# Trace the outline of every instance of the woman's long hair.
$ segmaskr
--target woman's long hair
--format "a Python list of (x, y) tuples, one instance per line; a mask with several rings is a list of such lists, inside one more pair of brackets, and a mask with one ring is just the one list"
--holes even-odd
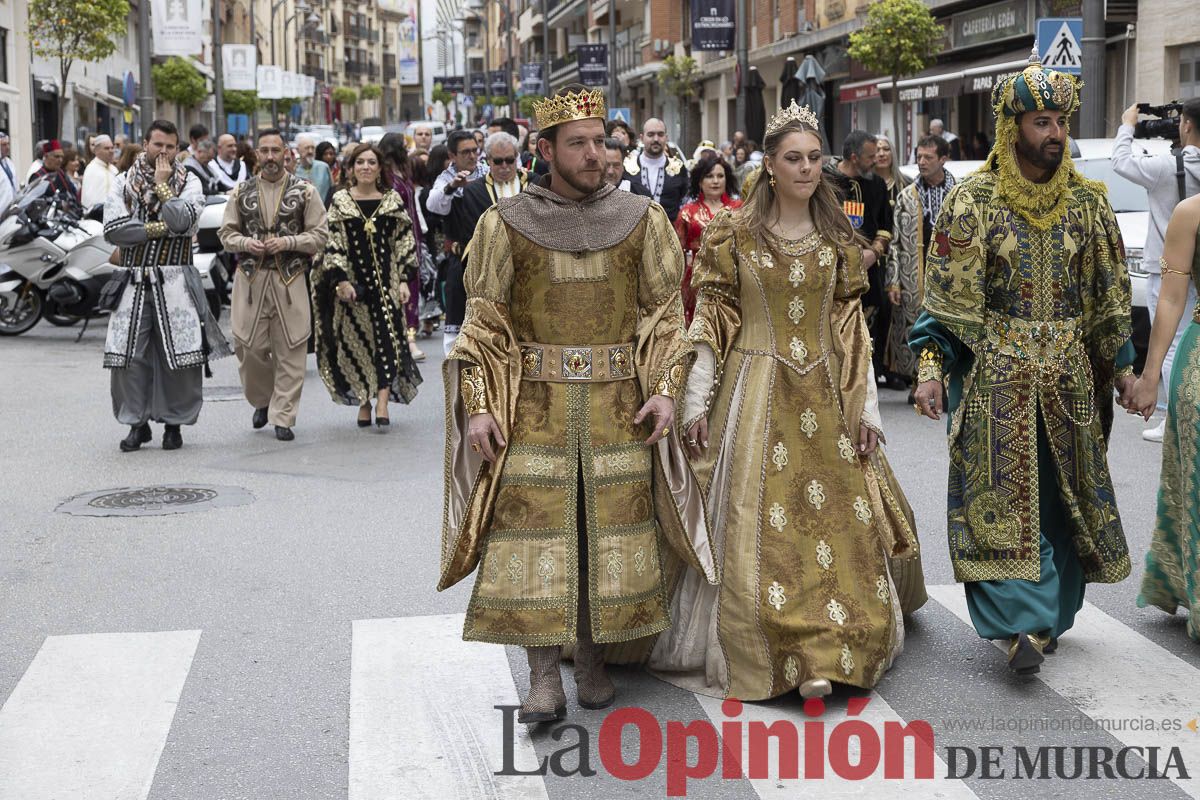
[(732, 197), (738, 193), (738, 188), (735, 176), (732, 168), (722, 156), (714, 154), (709, 154), (699, 159), (694, 166), (690, 175), (690, 188), (691, 196), (697, 201), (703, 201), (704, 197), (702, 183), (714, 169), (721, 169), (725, 177), (725, 195)]
[(384, 159), (395, 176), (405, 181), (412, 182), (412, 170), (405, 137), (402, 133), (390, 132), (383, 136), (378, 145), (379, 151), (383, 153)]
[[(826, 178), (818, 170), (818, 179), (815, 191), (809, 201), (811, 213), (817, 232), (841, 244), (861, 244), (837, 194)], [(756, 238), (761, 239), (770, 225), (778, 219), (779, 212), (777, 194), (771, 185), (767, 175), (763, 174), (756, 180), (743, 201), (743, 205), (734, 212), (735, 220)], [(764, 142), (764, 154), (774, 161), (785, 138), (792, 134), (810, 132), (820, 141), (819, 132), (799, 120), (790, 120), (777, 130), (767, 135)]]
[(118, 173), (125, 174), (133, 165), (138, 156), (142, 151), (142, 146), (133, 142), (128, 142), (121, 148), (121, 156), (117, 164)]
[(380, 170), (376, 180), (376, 186), (379, 191), (385, 193), (393, 188), (393, 182), (392, 173), (388, 163), (380, 149), (372, 143), (361, 143), (354, 147), (345, 158), (342, 179), (343, 185), (348, 187), (354, 183), (354, 165), (359, 156), (368, 151), (374, 153), (380, 166)]

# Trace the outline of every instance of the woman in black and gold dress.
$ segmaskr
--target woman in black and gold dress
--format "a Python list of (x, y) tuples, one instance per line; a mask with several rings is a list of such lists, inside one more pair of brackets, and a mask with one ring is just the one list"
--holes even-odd
[(336, 402), (359, 405), (358, 426), (371, 426), (371, 400), (375, 399), (375, 425), (385, 431), (390, 424), (387, 406), (389, 400), (407, 403), (415, 397), (421, 378), (406, 342), (405, 308), (410, 292), (408, 282), (418, 269), (412, 224), (400, 196), (394, 191), (378, 148), (362, 143), (346, 159), (352, 170), (348, 188), (335, 192), (328, 214), (330, 234), (320, 265), (313, 271), (312, 282), (318, 361), (321, 377)]

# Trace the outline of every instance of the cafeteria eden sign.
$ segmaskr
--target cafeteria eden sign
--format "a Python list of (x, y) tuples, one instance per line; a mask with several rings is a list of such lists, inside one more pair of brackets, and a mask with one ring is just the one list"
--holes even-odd
[(1028, 0), (1008, 0), (982, 8), (953, 15), (952, 20), (952, 40), (955, 49), (1026, 35), (1032, 32)]

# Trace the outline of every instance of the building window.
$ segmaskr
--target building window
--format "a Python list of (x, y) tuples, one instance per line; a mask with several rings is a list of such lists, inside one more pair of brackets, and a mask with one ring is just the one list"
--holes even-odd
[(1195, 97), (1200, 97), (1200, 43), (1180, 47), (1179, 54), (1179, 71), (1180, 83), (1179, 98), (1184, 99)]
[(8, 56), (8, 37), (9, 31), (0, 27), (0, 82), (9, 83)]

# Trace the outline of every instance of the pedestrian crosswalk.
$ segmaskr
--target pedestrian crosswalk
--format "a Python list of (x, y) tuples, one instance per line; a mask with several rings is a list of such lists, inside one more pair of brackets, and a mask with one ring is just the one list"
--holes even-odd
[[(497, 707), (519, 704), (517, 683), (505, 648), (461, 641), (462, 614), (350, 621), (346, 800), (476, 799), (519, 800), (611, 796), (588, 788), (587, 777), (564, 781), (536, 773), (547, 756), (576, 738), (531, 734), (522, 725), (508, 725)], [(0, 709), (0, 800), (140, 800), (176, 797), (156, 771), (172, 726), (205, 724), (204, 720), (176, 715), (203, 634), (200, 630), (48, 636)], [(1028, 684), (1057, 695), (1081, 714), (1095, 720), (1190, 719), (1200, 710), (1200, 670), (1089, 603), (1049, 664)], [(768, 748), (766, 776), (722, 778), (722, 768), (688, 782), (689, 796), (783, 798), (893, 797), (968, 800), (978, 797), (1200, 797), (1198, 782), (1168, 775), (1172, 781), (1092, 783), (1086, 792), (1076, 784), (1063, 791), (1025, 781), (999, 782), (949, 776), (945, 748), (955, 737), (930, 718), (937, 737), (932, 780), (886, 778), (882, 767), (861, 779), (844, 778), (826, 766), (824, 778), (781, 779), (781, 747)], [(862, 701), (832, 698), (823, 716), (825, 736), (851, 717), (877, 731), (914, 722), (903, 713), (914, 692), (947, 713), (955, 707), (955, 692), (919, 681), (923, 665), (907, 652), (896, 665), (919, 679), (885, 682)], [(653, 713), (668, 736), (665, 697), (681, 722), (707, 719), (718, 732), (731, 719), (720, 700), (653, 683), (663, 692), (620, 697)], [(1179, 725), (1149, 729), (1141, 725), (1105, 730), (1120, 743), (1143, 748), (1179, 748), (1188, 768), (1200, 769), (1200, 734)], [(744, 705), (735, 718), (745, 732), (756, 722), (773, 730), (782, 722), (801, 732), (812, 719), (796, 697)], [(969, 621), (961, 586), (932, 586), (929, 620), (941, 615), (952, 626)], [(567, 720), (589, 728), (592, 767), (603, 771), (597, 749), (602, 714), (572, 714)], [(966, 692), (985, 674), (998, 684), (1011, 680), (1002, 670), (962, 675), (958, 691)], [(860, 763), (863, 741), (850, 738), (848, 764)], [(751, 763), (748, 735), (737, 746), (742, 766)], [(801, 735), (798, 762), (804, 766), (811, 740)], [(1037, 707), (1003, 708), (1006, 714), (1037, 714)], [(672, 757), (664, 748), (656, 792)], [(626, 762), (634, 761), (628, 729), (623, 740)], [(649, 794), (617, 781), (630, 797)], [(914, 764), (913, 743), (908, 741), (904, 763)], [(692, 716), (679, 716), (680, 694)], [(278, 797), (302, 796), (281, 785)], [(952, 633), (968, 644), (968, 627)], [(683, 761), (696, 764), (694, 747)]]

